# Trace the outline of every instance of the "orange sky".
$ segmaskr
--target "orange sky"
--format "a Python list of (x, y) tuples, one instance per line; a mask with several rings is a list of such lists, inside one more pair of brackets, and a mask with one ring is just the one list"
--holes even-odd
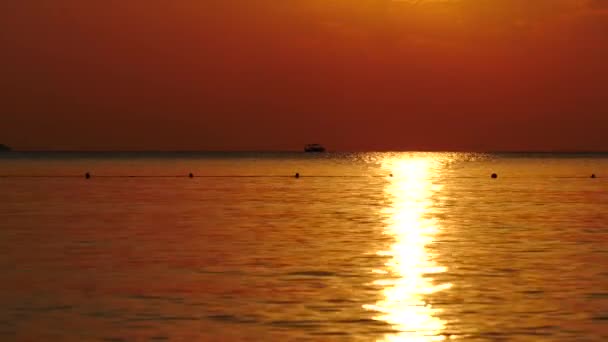
[(113, 149), (217, 150), (299, 149), (307, 142), (321, 142), (334, 150), (608, 150), (608, 18), (608, 0), (434, 0), (406, 1), (370, 0), (84, 0), (4, 0), (0, 5), (0, 141), (19, 149)]

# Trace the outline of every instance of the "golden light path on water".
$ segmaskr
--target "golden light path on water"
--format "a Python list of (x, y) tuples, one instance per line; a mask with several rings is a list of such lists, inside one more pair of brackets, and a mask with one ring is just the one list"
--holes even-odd
[(391, 204), (383, 213), (386, 217), (385, 233), (394, 237), (394, 243), (386, 250), (377, 253), (390, 258), (383, 268), (373, 271), (387, 276), (375, 282), (381, 289), (384, 298), (373, 305), (364, 305), (365, 309), (378, 312), (374, 319), (390, 324), (397, 333), (385, 336), (384, 341), (441, 341), (449, 338), (444, 334), (446, 322), (438, 317), (440, 310), (433, 307), (425, 301), (425, 296), (452, 288), (452, 284), (436, 284), (432, 278), (433, 274), (446, 272), (446, 268), (439, 265), (434, 261), (435, 257), (427, 248), (441, 228), (438, 221), (432, 217), (433, 195), (441, 191), (441, 186), (432, 183), (432, 178), (442, 167), (441, 161), (436, 157), (417, 157), (405, 156), (390, 158), (382, 162), (383, 169), (389, 170), (393, 174), (384, 192)]

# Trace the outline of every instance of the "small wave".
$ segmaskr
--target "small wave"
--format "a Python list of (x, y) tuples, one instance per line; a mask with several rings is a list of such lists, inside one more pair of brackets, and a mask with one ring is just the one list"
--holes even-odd
[(240, 317), (228, 314), (218, 314), (216, 315), (211, 315), (207, 316), (208, 319), (216, 321), (231, 323), (252, 324), (258, 323), (259, 321), (253, 318), (245, 317)]
[(333, 277), (338, 276), (338, 274), (333, 272), (325, 271), (299, 271), (295, 272), (287, 273), (287, 276), (294, 276), (313, 277)]
[(602, 293), (591, 293), (587, 294), (587, 297), (593, 299), (608, 299), (608, 293), (604, 292), (600, 292)]
[(68, 311), (73, 309), (73, 306), (69, 305), (57, 305), (55, 306), (33, 307), (20, 307), (15, 309), (15, 311), (22, 312), (41, 312), (43, 313), (59, 311)]
[(366, 325), (381, 326), (385, 326), (388, 324), (385, 322), (376, 320), (369, 318), (362, 318), (358, 319), (348, 319), (338, 320), (334, 321), (337, 323), (344, 324), (354, 324), (361, 325), (359, 324)]
[(162, 296), (146, 295), (128, 295), (130, 296), (126, 296), (131, 299), (144, 300), (155, 300), (160, 301), (179, 302), (183, 302), (185, 298), (179, 297)]
[(277, 321), (272, 321), (267, 324), (278, 327), (293, 328), (317, 328), (322, 326), (326, 321), (314, 320), (279, 320)]
[(349, 336), (350, 334), (346, 332), (330, 331), (326, 332), (313, 332), (309, 333), (312, 335), (319, 336)]
[(188, 316), (166, 316), (151, 314), (139, 314), (138, 317), (126, 319), (125, 321), (130, 322), (134, 322), (155, 321), (196, 321), (200, 319), (198, 317)]

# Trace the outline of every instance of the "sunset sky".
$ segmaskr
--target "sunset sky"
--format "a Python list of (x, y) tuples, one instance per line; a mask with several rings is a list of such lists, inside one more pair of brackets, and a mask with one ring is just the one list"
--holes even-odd
[(320, 142), (332, 150), (608, 150), (608, 0), (176, 0), (3, 0), (0, 5), (0, 142), (18, 149), (95, 150), (300, 150), (305, 143)]

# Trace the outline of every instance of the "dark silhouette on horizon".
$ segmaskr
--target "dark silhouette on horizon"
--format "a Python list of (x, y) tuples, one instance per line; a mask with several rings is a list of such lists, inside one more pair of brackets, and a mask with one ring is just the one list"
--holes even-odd
[(315, 144), (309, 144), (305, 145), (304, 150), (306, 152), (312, 152), (317, 153), (326, 152), (326, 148), (320, 144), (313, 143)]
[(8, 146), (3, 144), (0, 144), (0, 152), (7, 152), (12, 151), (11, 147)]

